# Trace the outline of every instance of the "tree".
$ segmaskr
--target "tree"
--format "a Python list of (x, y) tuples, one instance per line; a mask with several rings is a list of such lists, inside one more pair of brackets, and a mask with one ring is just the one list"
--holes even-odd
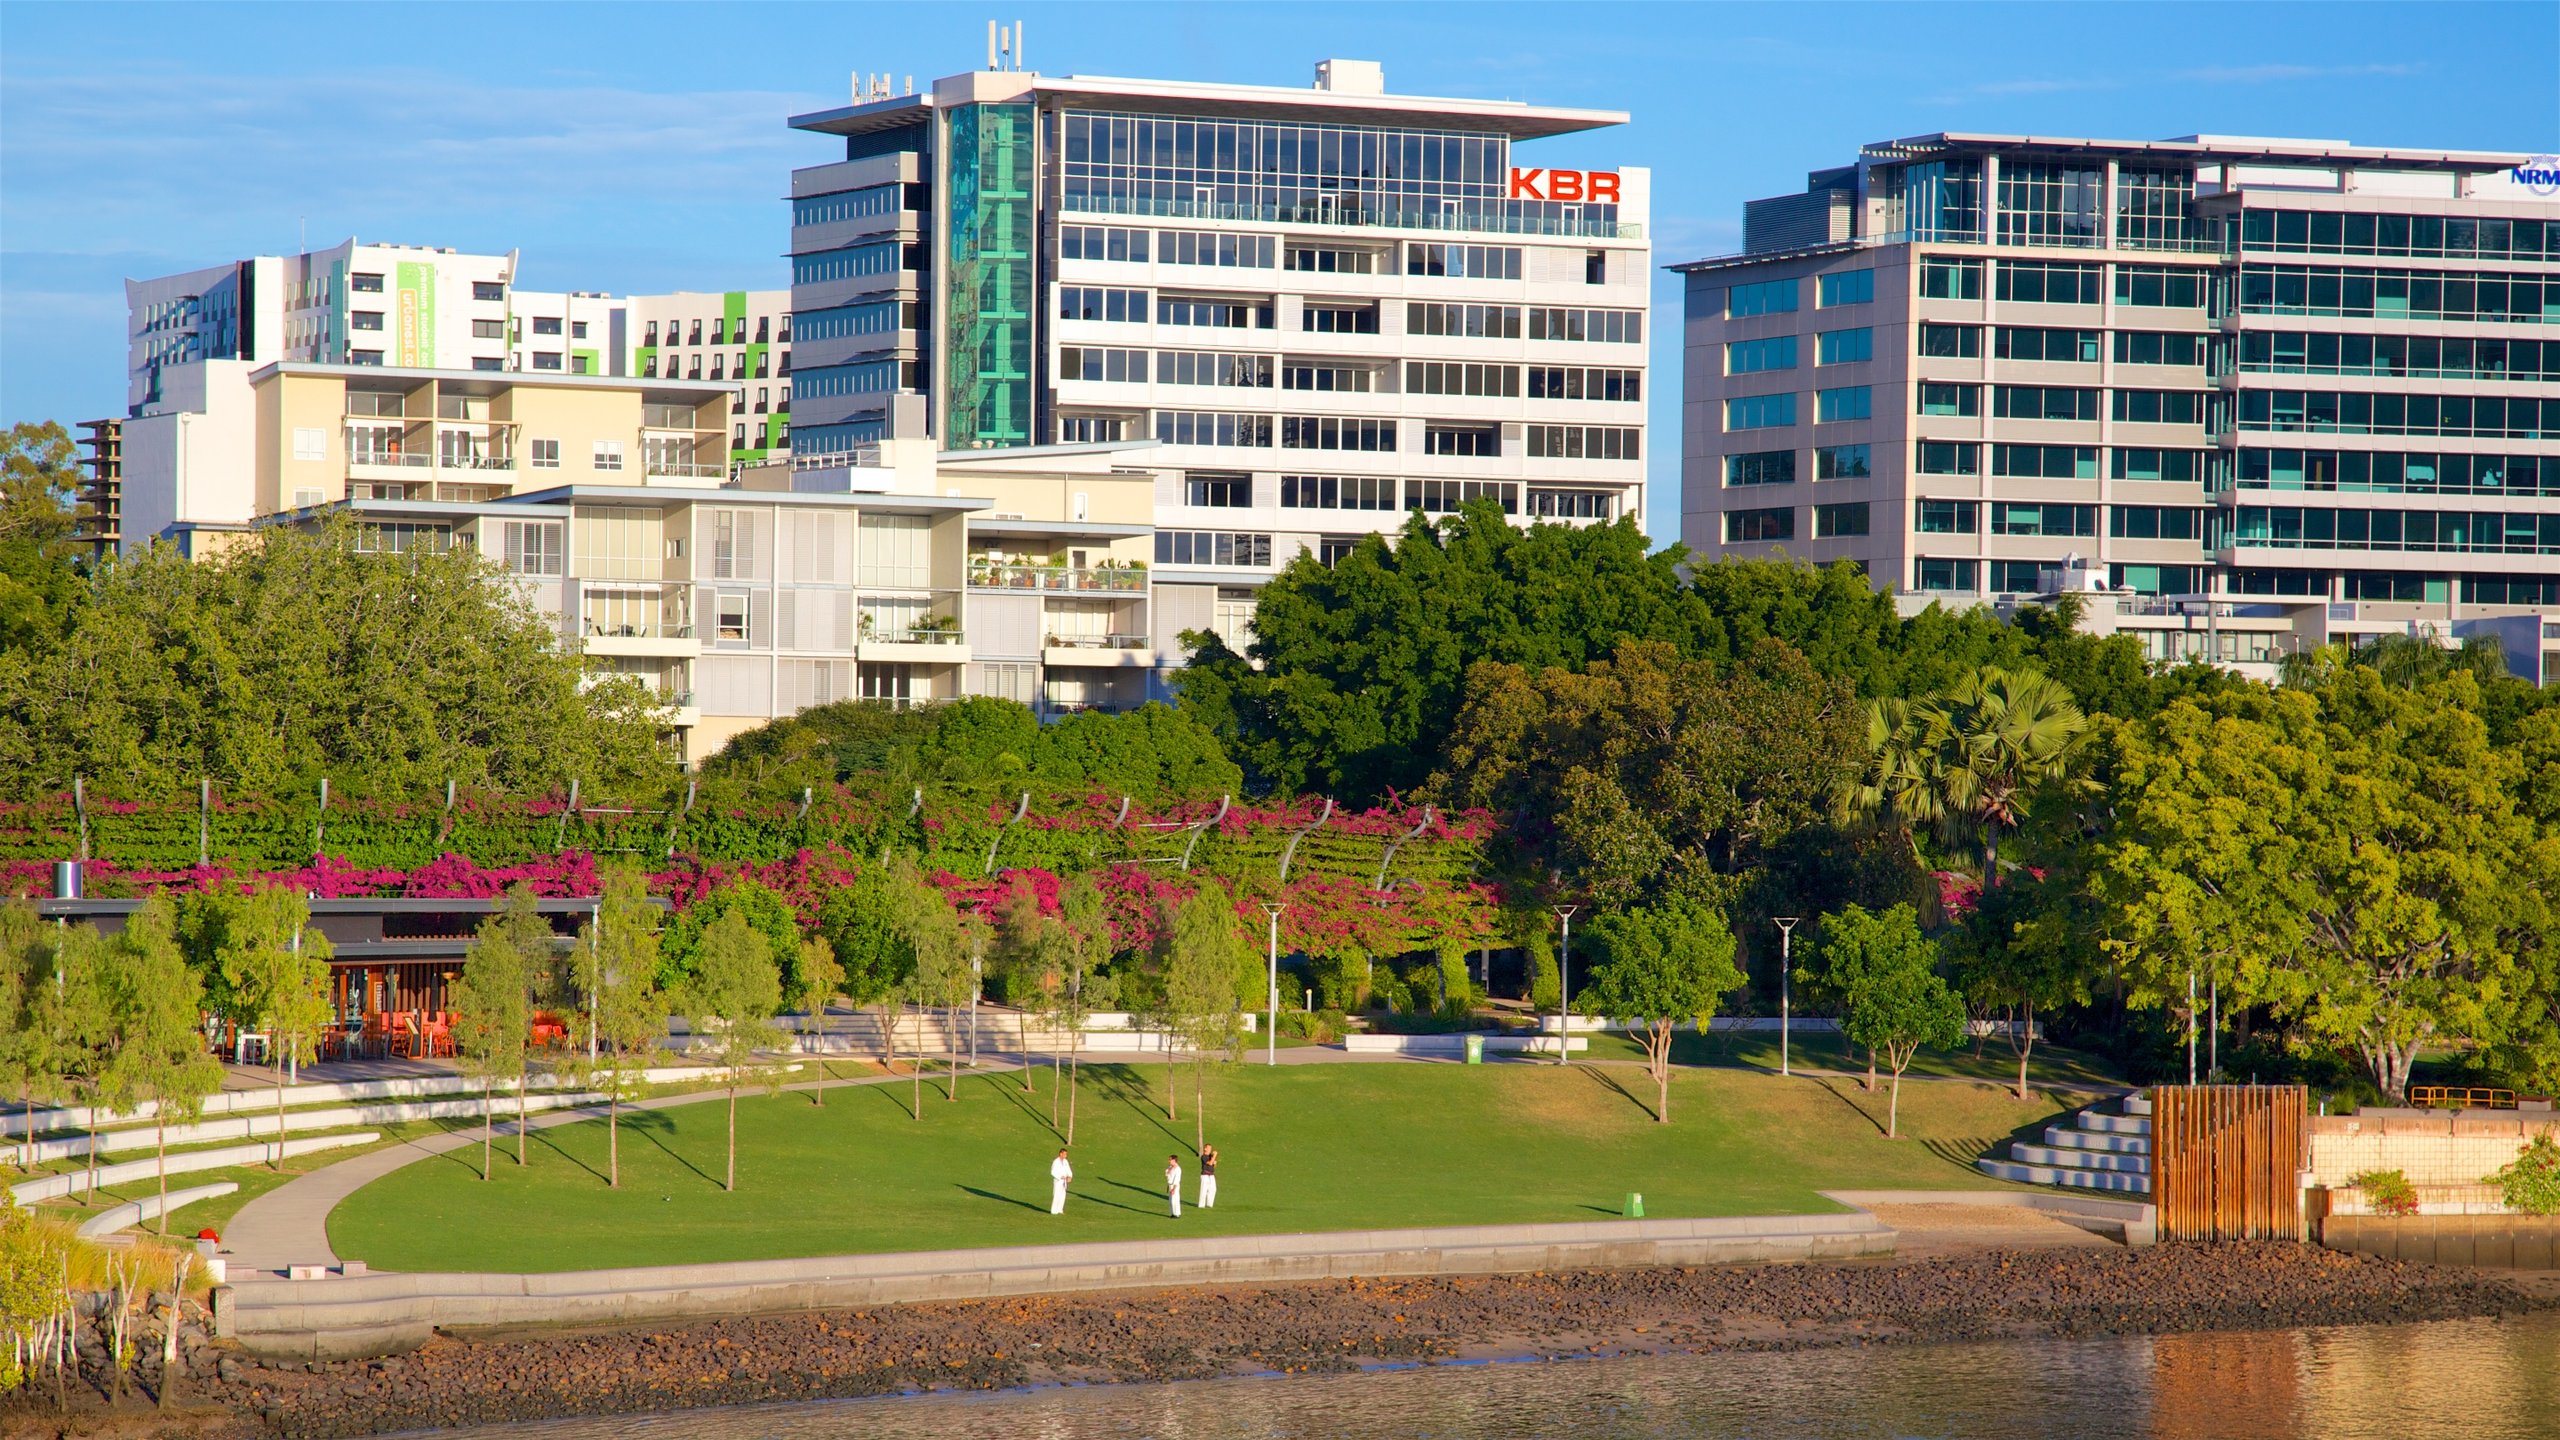
[(524, 1073), (531, 1020), (530, 993), (536, 959), (527, 951), (525, 929), (504, 911), (485, 918), (466, 954), (462, 971), (447, 987), (446, 1000), (455, 1012), (454, 1035), (460, 1069), (481, 1081), (483, 1104), (483, 1180), (490, 1179), (493, 1130), (492, 1088), (497, 1076)]
[(696, 1034), (709, 1033), (727, 1076), (728, 1116), (727, 1170), (723, 1188), (735, 1191), (736, 1099), (739, 1084), (758, 1052), (778, 1048), (784, 1036), (770, 1022), (781, 1001), (781, 979), (770, 949), (742, 909), (731, 909), (703, 932), (697, 965), (685, 997)]
[(111, 991), (117, 1041), (111, 1063), (120, 1074), (119, 1088), (154, 1105), (155, 1153), (160, 1203), (158, 1232), (166, 1234), (166, 1129), (172, 1115), (189, 1122), (201, 1115), (205, 1098), (221, 1088), (222, 1066), (205, 1051), (202, 985), (177, 943), (174, 907), (166, 897), (154, 897), (133, 915), (111, 951)]
[[(844, 981), (844, 972), (836, 962), (831, 945), (821, 936), (802, 941), (791, 982), (795, 988), (787, 1002), (800, 1014), (801, 1050), (808, 1051), (809, 1020), (813, 1017), (817, 1020), (819, 1037), (823, 1043), (828, 1009)], [(821, 1065), (819, 1085), (811, 1087), (812, 1104), (823, 1106), (825, 1070)]]
[(595, 912), (580, 939), (578, 954), (586, 968), (583, 979), (590, 1002), (590, 1025), (601, 1077), (608, 1096), (608, 1186), (617, 1189), (619, 1105), (634, 1087), (634, 1072), (645, 1073), (646, 1063), (666, 1025), (667, 1007), (657, 988), (660, 910), (647, 896), (645, 879), (637, 868), (626, 864), (607, 868)]
[(14, 899), (0, 904), (0, 1080), (16, 1095), (25, 1120), (18, 1160), (21, 1169), (32, 1170), (35, 1164), (35, 1108), (38, 1102), (58, 1099), (66, 1086), (67, 1054), (62, 1039), (43, 1023), (43, 994), (56, 972), (53, 928), (44, 925), (30, 901)]
[(1985, 887), (2000, 884), (1999, 837), (2020, 827), (2036, 792), (2067, 777), (2089, 733), (2089, 723), (2066, 689), (2039, 673), (1984, 667), (1944, 692), (1909, 703), (1884, 698), (1871, 704), (1868, 720), (1868, 761), (1864, 774), (1840, 789), (1840, 808), (1856, 816), (1897, 822), (1914, 830), (1933, 829), (1950, 845), (1979, 842)]
[(1164, 938), (1164, 1005), (1168, 1045), (1168, 1118), (1174, 1118), (1174, 1041), (1177, 1037), (1192, 1054), (1195, 1083), (1195, 1149), (1205, 1143), (1205, 1068), (1211, 1059), (1232, 1060), (1241, 1042), (1240, 996), (1241, 976), (1253, 968), (1255, 956), (1240, 929), (1232, 895), (1219, 882), (1208, 881), (1175, 908)]
[(914, 951), (902, 919), (910, 877), (890, 865), (866, 865), (850, 884), (830, 891), (822, 904), (818, 929), (844, 972), (842, 987), (855, 1006), (874, 1006), (878, 1015), (884, 1067), (894, 1061), (894, 1024), (889, 1010), (893, 1000), (914, 969)]
[(530, 1073), (533, 1048), (530, 1042), (530, 1026), (538, 1007), (562, 988), (556, 932), (540, 910), (539, 901), (529, 885), (519, 884), (510, 890), (493, 918), (515, 956), (522, 987), (522, 1012), (525, 1018), (525, 1041), (515, 1048), (516, 1077), (515, 1090), (518, 1100), (518, 1165), (527, 1163)]
[(670, 991), (681, 990), (697, 962), (697, 951), (708, 928), (732, 912), (742, 913), (768, 947), (769, 956), (788, 993), (796, 993), (800, 987), (795, 975), (803, 938), (797, 914), (784, 896), (752, 878), (742, 877), (729, 880), (688, 906), (666, 928), (662, 937), (660, 987)]
[(496, 559), (468, 546), (394, 549), (365, 545), (359, 522), (344, 519), (320, 528), (263, 527), (218, 557), (188, 559), (166, 544), (147, 545), (99, 571), (56, 633), (0, 646), (0, 787), (19, 797), (59, 790), (73, 775), (114, 776), (136, 794), (172, 792), (207, 776), (238, 793), (310, 793), (323, 775), (382, 793), (422, 794), (447, 782), (535, 794), (577, 778), (593, 791), (668, 774), (658, 743), (658, 700), (634, 680), (589, 677)]
[[(1112, 941), (1105, 903), (1093, 876), (1080, 874), (1069, 881), (1060, 894), (1060, 958), (1062, 981), (1056, 1015), (1069, 1036), (1064, 1139), (1072, 1146), (1075, 1132), (1077, 1081), (1080, 1076), (1081, 1039), (1094, 1008), (1109, 1004), (1116, 987), (1112, 978), (1099, 973), (1110, 954)], [(1053, 1091), (1053, 1125), (1057, 1109)]]
[(1629, 906), (1658, 887), (1711, 895), (1762, 864), (1769, 849), (1797, 829), (1818, 822), (1855, 765), (1859, 712), (1847, 684), (1818, 675), (1799, 652), (1767, 639), (1728, 666), (1681, 658), (1669, 644), (1631, 640), (1580, 672), (1479, 663), (1468, 671), (1466, 699), (1446, 744), (1447, 768), (1433, 779), (1429, 792), (1448, 807), (1489, 807), (1527, 820), (1506, 834), (1517, 869), (1563, 879), (1604, 906)]
[(1690, 654), (1720, 653), (1722, 629), (1679, 576), (1685, 553), (1675, 546), (1656, 552), (1632, 520), (1600, 526), (1516, 525), (1488, 501), (1436, 521), (1416, 513), (1397, 537), (1364, 542), (1329, 566), (1309, 552), (1292, 561), (1259, 593), (1250, 658), (1233, 652), (1205, 632), (1184, 636), (1195, 657), (1177, 679), (1182, 708), (1222, 737), (1259, 783), (1284, 791), (1324, 793), (1357, 805), (1416, 790), (1431, 773), (1463, 703), (1467, 668), (1477, 662), (1577, 670), (1631, 638), (1665, 641)]
[(2531, 800), (2518, 750), (2491, 744), (2473, 677), (2463, 672), (2402, 689), (2365, 667), (2348, 667), (2321, 688), (2249, 692), (2177, 702), (2121, 736), (2109, 831), (2091, 857), (2108, 952), (2126, 964), (2133, 1004), (2177, 1004), (2192, 973), (2211, 975), (2239, 1005), (2265, 1005), (2301, 1027), (2303, 1041), (2356, 1054), (2390, 1103), (2399, 1103), (2420, 1049), (2453, 1040), (2494, 1046), (2527, 1020), (2518, 1003), (2536, 988), (2536, 965), (2547, 965), (2555, 843), (2519, 803)]
[[(977, 937), (945, 900), (939, 888), (901, 856), (891, 876), (894, 924), (913, 963), (904, 992), (920, 1010), (938, 1007), (943, 1010), (946, 1045), (953, 1032), (951, 1015), (967, 1000), (973, 979), (971, 964)], [(956, 1057), (948, 1077), (947, 1098), (956, 1101)], [(918, 1044), (918, 1082), (919, 1096), (923, 1045), (920, 1033)]]
[(59, 423), (14, 423), (0, 438), (0, 653), (25, 649), (57, 639), (80, 601), (80, 545), (72, 538), (78, 528), (72, 496), (81, 474), (74, 442)]
[[(1807, 946), (1806, 966), (1799, 969), (1795, 978), (1812, 992), (1812, 998), (1837, 1010), (1846, 1032), (1846, 1017), (1860, 988), (1874, 976), (1894, 967), (1935, 966), (1938, 948), (1922, 937), (1915, 909), (1906, 902), (1876, 912), (1854, 903), (1819, 918), (1813, 943)], [(1869, 1073), (1865, 1088), (1871, 1093), (1875, 1087), (1876, 1046), (1852, 1036), (1851, 1040), (1869, 1050)]]
[(50, 984), (37, 984), (34, 1026), (50, 1037), (49, 1055), (63, 1090), (86, 1101), (90, 1111), (87, 1133), (87, 1194), (95, 1195), (100, 1123), (104, 1111), (130, 1104), (129, 1076), (114, 1066), (116, 1016), (113, 947), (93, 926), (84, 924), (57, 931)]
[(1908, 907), (1895, 907), (1884, 919), (1895, 932), (1890, 942), (1875, 951), (1849, 996), (1842, 1029), (1852, 1041), (1884, 1056), (1893, 1078), (1888, 1115), (1888, 1138), (1898, 1138), (1898, 1096), (1902, 1076), (1920, 1047), (1952, 1048), (1962, 1042), (1966, 1022), (1962, 1002), (1936, 972), (1937, 946), (1921, 937)]
[(1957, 939), (1956, 989), (1987, 1014), (1998, 1013), (2010, 1023), (2009, 1041), (2018, 1062), (2017, 1098), (2029, 1099), (2028, 1076), (2039, 1011), (2049, 1015), (2067, 1005), (2089, 1003), (2090, 956), (2099, 953), (2095, 917), (2077, 883), (2058, 877), (1986, 889)]
[(1745, 980), (1734, 962), (1736, 943), (1722, 913), (1710, 906), (1674, 899), (1655, 907), (1605, 912), (1590, 919), (1590, 944), (1600, 957), (1585, 988), (1584, 1000), (1591, 1011), (1638, 1023), (1649, 1075), (1657, 1083), (1656, 1121), (1667, 1122), (1671, 1047), (1675, 1025), (1692, 1021), (1702, 1037), (1723, 995), (1740, 987)]
[(331, 947), (324, 934), (308, 925), (309, 907), (302, 893), (281, 886), (248, 893), (204, 891), (182, 897), (175, 915), (175, 936), (204, 980), (209, 1006), (241, 1030), (263, 1032), (276, 1070), (277, 1151), (273, 1167), (281, 1169), (288, 1079), (306, 1053), (315, 1053), (317, 1038), (332, 1017), (328, 988)]

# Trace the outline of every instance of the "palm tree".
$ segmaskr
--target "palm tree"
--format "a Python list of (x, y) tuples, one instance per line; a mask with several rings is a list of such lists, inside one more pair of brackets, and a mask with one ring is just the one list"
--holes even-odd
[(1946, 691), (1915, 701), (1879, 700), (1869, 707), (1869, 761), (1841, 796), (1841, 807), (1848, 815), (1934, 829), (1946, 844), (1980, 843), (1985, 886), (1998, 884), (2000, 837), (2022, 825), (2034, 791), (2065, 776), (2089, 733), (2089, 723), (2064, 686), (2037, 672), (1984, 667)]

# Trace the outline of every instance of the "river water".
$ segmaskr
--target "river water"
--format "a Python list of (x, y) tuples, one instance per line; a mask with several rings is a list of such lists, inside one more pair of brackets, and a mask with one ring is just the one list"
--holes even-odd
[(446, 1432), (479, 1440), (1087, 1440), (1925, 1440), (2296, 1440), (2526, 1440), (2560, 1436), (2560, 1312), (2526, 1318), (2245, 1333), (1437, 1366), (1350, 1374), (871, 1399), (547, 1422)]

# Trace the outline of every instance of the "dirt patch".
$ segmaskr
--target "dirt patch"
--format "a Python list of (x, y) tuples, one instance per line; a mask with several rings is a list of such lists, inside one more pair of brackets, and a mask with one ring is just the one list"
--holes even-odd
[[(1488, 1356), (1707, 1352), (2027, 1337), (2249, 1330), (2516, 1314), (2553, 1304), (2481, 1272), (2417, 1266), (2290, 1245), (2123, 1248), (2013, 1245), (1915, 1260), (1340, 1282), (1035, 1297), (729, 1319), (645, 1330), (440, 1338), (409, 1355), (375, 1361), (275, 1363), (212, 1347), (199, 1354), (184, 1390), (217, 1411), (171, 1423), (86, 1414), (127, 1435), (331, 1437), (546, 1417), (1063, 1382), (1150, 1383), (1247, 1373), (1340, 1371), (1382, 1362), (1427, 1362)], [(54, 1417), (22, 1399), (0, 1404), (0, 1434), (54, 1433)]]

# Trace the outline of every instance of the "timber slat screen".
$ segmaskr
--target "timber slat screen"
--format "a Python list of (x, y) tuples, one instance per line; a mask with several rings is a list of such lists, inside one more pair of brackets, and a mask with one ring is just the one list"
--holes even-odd
[(2211, 1241), (2247, 1239), (2300, 1239), (2302, 1223), (2299, 1172), (2304, 1159), (2306, 1086), (2161, 1086), (2153, 1091), (2152, 1135), (2153, 1191), (2160, 1240)]

